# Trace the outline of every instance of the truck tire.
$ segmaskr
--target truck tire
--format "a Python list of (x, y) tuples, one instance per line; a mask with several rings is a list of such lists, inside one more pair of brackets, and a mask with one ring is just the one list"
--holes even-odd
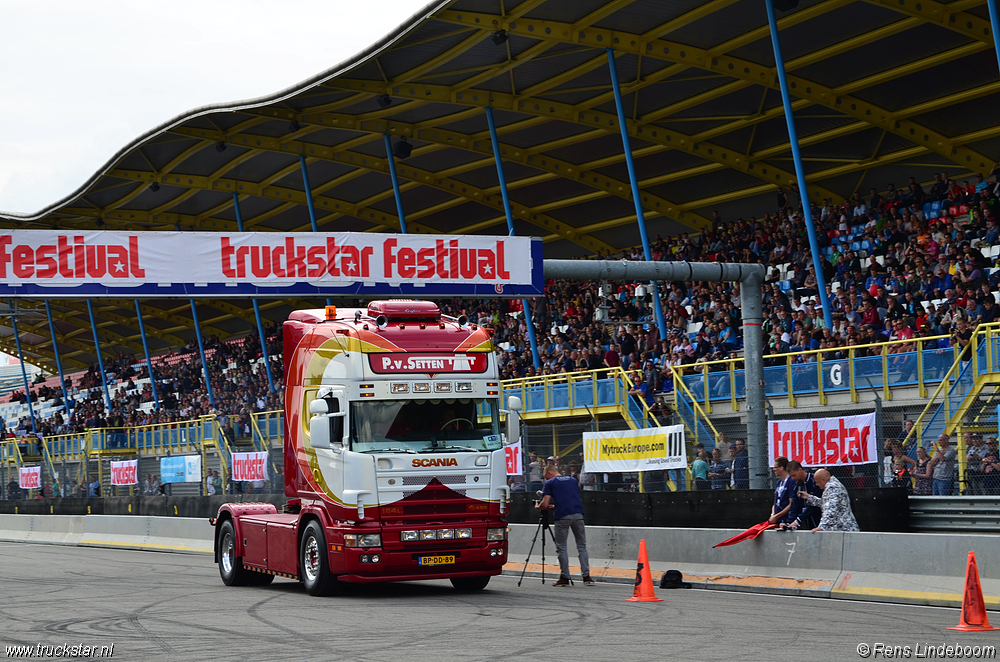
[(243, 567), (242, 558), (235, 556), (235, 547), (236, 541), (234, 524), (228, 519), (221, 524), (218, 541), (219, 549), (219, 569), (222, 580), (226, 586), (246, 586), (251, 582), (250, 572)]
[(312, 520), (306, 525), (300, 544), (300, 576), (308, 594), (314, 596), (333, 595), (337, 589), (337, 578), (331, 574), (329, 567), (329, 559), (325, 537), (322, 527), (316, 520)]
[(463, 592), (473, 592), (483, 590), (488, 584), (490, 580), (490, 576), (483, 576), (481, 577), (467, 577), (451, 578), (450, 581), (456, 590)]

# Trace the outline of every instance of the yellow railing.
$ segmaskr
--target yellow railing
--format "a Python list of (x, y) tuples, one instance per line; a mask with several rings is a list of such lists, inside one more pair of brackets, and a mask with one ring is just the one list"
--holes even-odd
[[(694, 396), (683, 382), (678, 376), (675, 366), (671, 368), (673, 374), (674, 388), (674, 404), (675, 412), (679, 407), (678, 399), (682, 390), (686, 393), (690, 401), (694, 415), (693, 427), (694, 443), (704, 442), (699, 439), (699, 415), (709, 427), (714, 438), (712, 441), (714, 446), (718, 446), (720, 434), (713, 424), (710, 418)], [(683, 416), (679, 417), (683, 420)]]
[[(791, 385), (795, 375), (802, 374), (803, 370), (815, 371), (818, 397), (822, 406), (828, 402), (824, 393), (823, 362), (847, 360), (848, 364), (848, 382), (852, 402), (858, 402), (859, 398), (856, 385), (854, 365), (857, 358), (871, 358), (873, 355), (857, 356), (858, 351), (877, 347), (881, 361), (882, 395), (884, 400), (890, 400), (892, 396), (889, 375), (891, 371), (893, 354), (888, 349), (895, 346), (908, 345), (916, 349), (916, 369), (917, 385), (921, 397), (926, 397), (927, 390), (924, 378), (923, 353), (926, 349), (932, 349), (926, 345), (951, 337), (947, 335), (935, 336), (823, 349), (808, 350), (763, 356), (765, 362), (785, 366), (787, 383)], [(736, 395), (736, 371), (743, 369), (744, 357), (701, 362), (672, 368), (676, 385), (682, 375), (690, 375), (696, 372), (702, 372), (704, 392), (696, 394), (689, 391), (709, 414), (712, 410), (708, 374), (717, 374), (724, 371), (729, 374), (731, 408), (736, 412), (739, 408)], [(787, 388), (788, 406), (796, 406), (794, 388)], [(979, 326), (988, 330), (996, 335), (999, 322)], [(836, 354), (846, 352), (846, 356), (834, 358)], [(950, 349), (957, 358), (959, 352), (954, 348)], [(805, 361), (798, 361), (799, 357), (804, 357)]]
[[(630, 419), (630, 405), (628, 392), (635, 386), (628, 371), (620, 367), (616, 367), (505, 380), (501, 382), (501, 400), (505, 403), (508, 396), (515, 395), (521, 398), (524, 409), (522, 414), (529, 416), (533, 413), (578, 412), (582, 415), (598, 413), (603, 408), (612, 407)], [(660, 425), (648, 404), (640, 398), (631, 403), (637, 404), (643, 421), (634, 421), (638, 425), (646, 421), (655, 426)], [(602, 401), (602, 385), (606, 380), (613, 384), (613, 398), (606, 402)], [(578, 389), (590, 384), (590, 396), (585, 403), (577, 396)], [(566, 406), (554, 402), (556, 392), (566, 391)], [(542, 406), (536, 406), (537, 398), (528, 396), (536, 394), (541, 389)]]

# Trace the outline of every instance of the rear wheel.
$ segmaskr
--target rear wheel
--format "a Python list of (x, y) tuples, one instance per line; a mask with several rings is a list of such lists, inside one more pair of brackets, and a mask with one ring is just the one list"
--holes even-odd
[(244, 586), (249, 584), (251, 580), (250, 573), (243, 567), (242, 558), (235, 556), (235, 530), (232, 521), (227, 519), (220, 527), (219, 540), (219, 571), (224, 584), (228, 586)]
[(483, 590), (488, 584), (490, 580), (490, 576), (483, 576), (481, 577), (467, 577), (451, 578), (450, 581), (456, 590), (464, 592), (473, 592)]
[(300, 575), (307, 593), (313, 596), (331, 595), (337, 591), (337, 579), (331, 573), (329, 567), (329, 558), (324, 533), (321, 525), (313, 519), (306, 527), (300, 543)]

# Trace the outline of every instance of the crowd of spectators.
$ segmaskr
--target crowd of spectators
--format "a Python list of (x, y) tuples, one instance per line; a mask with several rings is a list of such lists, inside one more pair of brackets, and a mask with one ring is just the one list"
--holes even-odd
[[(966, 346), (978, 323), (1000, 321), (1000, 308), (992, 294), (1000, 288), (1000, 270), (990, 274), (995, 261), (985, 257), (982, 248), (1000, 244), (997, 166), (988, 179), (980, 175), (959, 184), (943, 171), (927, 192), (912, 177), (905, 192), (889, 184), (885, 193), (857, 194), (835, 205), (828, 200), (810, 204), (820, 250), (819, 260), (833, 323), (828, 329), (820, 301), (819, 288), (801, 206), (792, 205), (792, 194), (778, 188), (775, 211), (726, 223), (716, 213), (712, 229), (665, 238), (657, 235), (651, 245), (653, 260), (760, 263), (770, 267), (763, 295), (765, 356), (796, 352), (795, 362), (815, 361), (815, 354), (798, 354), (808, 350), (835, 350), (920, 337), (947, 336), (924, 347)], [(593, 281), (548, 281), (545, 294), (531, 304), (541, 367), (535, 367), (520, 301), (449, 302), (445, 309), (492, 328), (500, 350), (502, 378), (507, 379), (619, 366), (629, 370), (643, 397), (655, 407), (654, 393), (672, 390), (671, 367), (736, 357), (743, 349), (738, 283), (687, 282), (658, 284), (668, 337), (661, 341), (652, 308), (654, 299), (648, 283), (604, 283)], [(854, 356), (911, 351), (913, 343), (857, 349)], [(616, 256), (606, 252), (596, 259), (643, 260), (643, 251), (635, 247)]]
[[(201, 358), (196, 346), (187, 346), (177, 353), (153, 358), (153, 371), (156, 387), (155, 398), (149, 378), (146, 362), (129, 353), (103, 359), (104, 371), (111, 399), (111, 408), (106, 407), (102, 379), (96, 363), (74, 381), (71, 376), (66, 379), (67, 392), (75, 395), (68, 417), (63, 407), (62, 390), (44, 384), (32, 389), (27, 397), (23, 390), (9, 395), (9, 402), (25, 403), (29, 396), (35, 408), (34, 430), (30, 416), (3, 423), (9, 434), (24, 438), (37, 434), (43, 436), (78, 433), (91, 428), (124, 428), (186, 421), (213, 414), (220, 417), (231, 438), (250, 436), (251, 413), (282, 409), (281, 327), (277, 326), (267, 332), (267, 343), (275, 391), (270, 391), (259, 340), (255, 334), (236, 341), (221, 342), (214, 336), (206, 337), (205, 346), (214, 403), (210, 399), (205, 384)], [(38, 413), (42, 407), (56, 407), (49, 416), (43, 417)]]

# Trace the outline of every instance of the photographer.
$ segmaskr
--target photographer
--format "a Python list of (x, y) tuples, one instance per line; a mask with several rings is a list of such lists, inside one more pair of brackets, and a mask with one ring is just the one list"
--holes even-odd
[(570, 585), (570, 577), (567, 544), (569, 529), (572, 528), (577, 547), (582, 577), (584, 585), (591, 586), (596, 585), (589, 573), (589, 560), (586, 544), (586, 537), (584, 523), (584, 511), (577, 480), (568, 476), (561, 476), (555, 466), (548, 466), (545, 471), (545, 483), (543, 488), (541, 501), (537, 501), (535, 507), (544, 514), (551, 508), (554, 508), (555, 528), (554, 538), (561, 570), (560, 577), (552, 586), (563, 587)]

